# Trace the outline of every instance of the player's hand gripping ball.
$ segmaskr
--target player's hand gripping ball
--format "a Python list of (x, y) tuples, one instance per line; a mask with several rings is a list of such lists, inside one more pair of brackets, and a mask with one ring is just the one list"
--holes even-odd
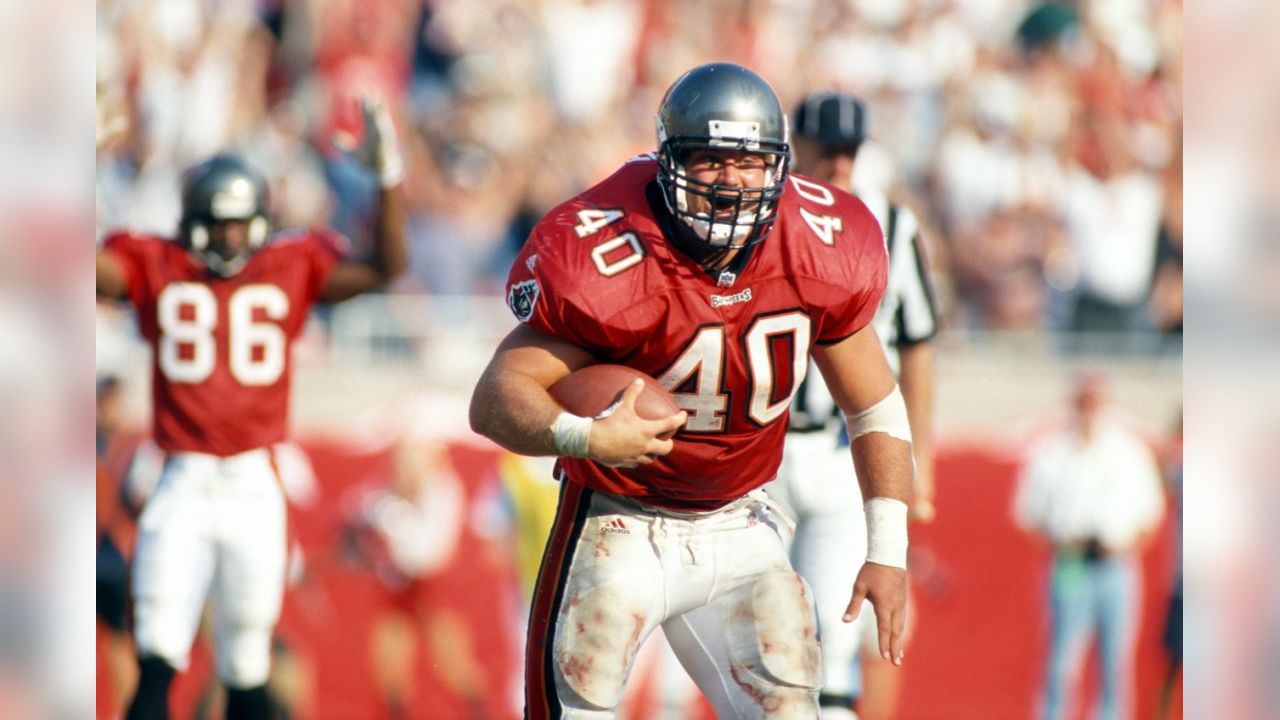
[[(680, 411), (673, 396), (653, 378), (631, 367), (609, 364), (597, 364), (584, 367), (559, 380), (548, 389), (551, 396), (570, 412), (580, 416), (596, 418), (606, 417), (615, 410), (620, 402), (623, 392), (635, 378), (644, 379), (646, 387), (637, 399), (635, 409), (637, 415), (642, 418), (652, 420), (662, 419)], [(661, 437), (666, 439), (675, 433), (669, 433)]]

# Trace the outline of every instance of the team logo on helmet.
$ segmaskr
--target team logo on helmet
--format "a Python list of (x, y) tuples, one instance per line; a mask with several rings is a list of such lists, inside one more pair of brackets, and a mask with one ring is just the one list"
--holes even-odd
[(527, 322), (533, 314), (533, 310), (539, 296), (540, 289), (536, 279), (514, 283), (509, 290), (507, 298), (507, 303), (513, 313), (520, 322)]

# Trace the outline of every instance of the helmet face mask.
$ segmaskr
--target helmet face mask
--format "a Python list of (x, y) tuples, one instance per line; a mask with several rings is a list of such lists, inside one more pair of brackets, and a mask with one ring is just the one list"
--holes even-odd
[[(762, 78), (743, 67), (726, 63), (696, 67), (677, 80), (668, 91), (657, 115), (659, 182), (667, 208), (678, 221), (675, 226), (685, 237), (713, 251), (744, 248), (764, 240), (772, 227), (789, 168), (790, 156), (786, 118), (773, 91)], [(738, 161), (756, 157), (763, 159), (763, 179), (760, 186), (720, 184), (693, 176), (689, 159), (709, 156)]]
[(265, 180), (240, 159), (230, 155), (218, 155), (188, 170), (183, 179), (182, 212), (179, 241), (213, 273), (226, 278), (240, 271), (254, 252), (265, 244), (270, 234), (270, 224), (267, 217), (267, 188)]
[(724, 150), (711, 139), (694, 138), (669, 143), (659, 157), (661, 175), (674, 191), (674, 202), (668, 201), (668, 209), (691, 230), (696, 238), (717, 249), (744, 247), (764, 239), (775, 217), (776, 203), (782, 192), (781, 179), (785, 177), (786, 159), (777, 157), (777, 152), (762, 152), (757, 149), (749, 149), (742, 143), (735, 144), (731, 152), (742, 152), (764, 157), (763, 186), (717, 184), (699, 180), (690, 169), (689, 157), (711, 148)]

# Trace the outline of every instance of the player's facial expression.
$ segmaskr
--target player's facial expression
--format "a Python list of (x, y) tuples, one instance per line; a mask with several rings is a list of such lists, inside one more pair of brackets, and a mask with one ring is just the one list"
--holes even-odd
[(236, 257), (248, 248), (249, 240), (249, 221), (241, 220), (226, 221), (213, 223), (209, 226), (210, 240), (209, 248), (223, 258), (229, 260)]
[[(733, 150), (716, 150), (708, 149), (693, 151), (685, 160), (686, 173), (693, 179), (701, 183), (721, 185), (731, 188), (764, 188), (769, 172), (769, 165), (764, 155)], [(710, 213), (711, 200), (695, 195), (690, 198), (690, 211), (699, 214)], [(716, 217), (732, 219), (735, 212), (734, 207), (727, 205), (716, 209)], [(743, 205), (742, 211), (753, 211), (759, 201)], [(737, 194), (725, 191), (726, 198)]]

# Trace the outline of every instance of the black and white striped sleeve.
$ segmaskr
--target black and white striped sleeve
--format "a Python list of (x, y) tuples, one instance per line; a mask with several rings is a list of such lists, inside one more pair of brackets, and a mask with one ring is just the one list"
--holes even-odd
[(890, 257), (890, 275), (886, 292), (886, 305), (893, 308), (893, 340), (897, 346), (907, 346), (932, 339), (937, 333), (936, 301), (929, 276), (918, 219), (909, 208), (891, 204), (886, 230), (886, 241)]

